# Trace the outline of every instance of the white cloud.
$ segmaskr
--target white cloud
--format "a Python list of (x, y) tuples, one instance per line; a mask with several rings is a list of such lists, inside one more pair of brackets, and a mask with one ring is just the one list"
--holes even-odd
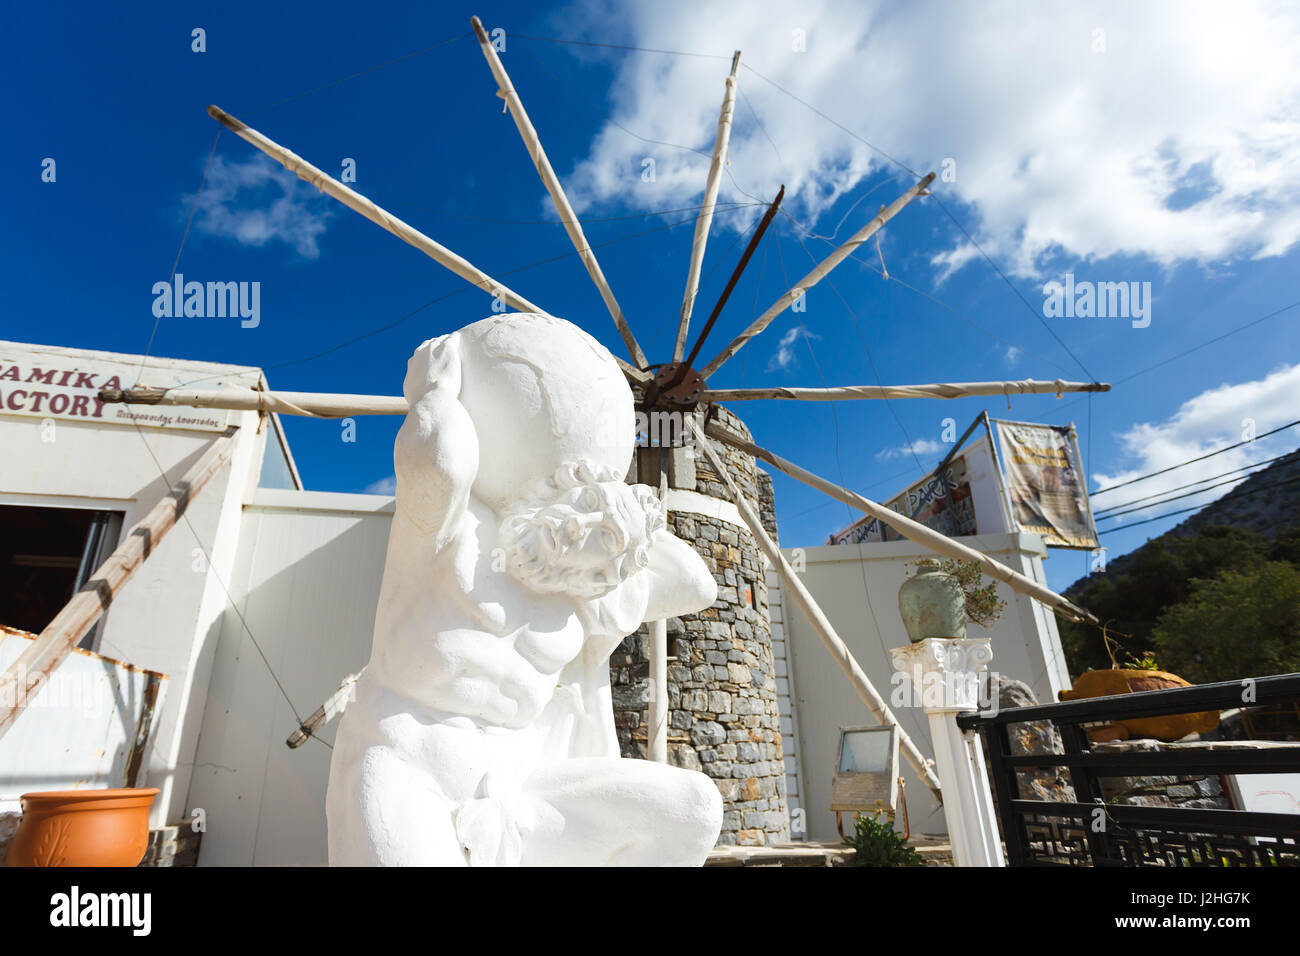
[[(1266, 2), (951, 3), (820, 0), (608, 5), (586, 0), (564, 15), (571, 33), (647, 47), (716, 53), (742, 48), (743, 62), (917, 170), (956, 173), (933, 187), (964, 218), (988, 252), (1022, 275), (1040, 275), (1064, 261), (1139, 254), (1164, 267), (1189, 260), (1208, 267), (1241, 258), (1281, 255), (1300, 238), (1300, 6)], [(605, 202), (664, 209), (696, 203), (703, 189), (728, 60), (619, 52), (611, 93), (611, 120), (646, 139), (686, 145), (705, 154), (644, 142), (607, 121), (565, 184), (579, 208)], [(723, 177), (721, 201), (749, 201), (736, 185), (766, 201), (785, 182), (791, 214), (810, 220), (886, 164), (880, 156), (742, 66), (728, 177)], [(959, 236), (933, 255), (943, 275), (961, 268), (978, 254)], [(848, 229), (904, 188), (905, 179), (887, 184), (850, 218)], [(941, 212), (913, 208), (904, 214), (928, 218), (953, 235)], [(642, 159), (655, 159), (656, 182), (641, 182)], [(806, 30), (806, 53), (791, 50), (794, 29)], [(753, 214), (747, 209), (729, 224), (748, 226)]]
[(396, 481), (395, 476), (390, 476), (376, 480), (367, 486), (362, 493), (375, 495), (394, 496), (396, 489)]
[(819, 340), (820, 336), (808, 331), (800, 325), (795, 325), (788, 329), (782, 336), (775, 351), (770, 358), (767, 367), (767, 371), (783, 370), (798, 364), (794, 353), (795, 343), (800, 338)]
[[(1095, 485), (1104, 488), (1181, 463), (1238, 442), (1252, 435), (1260, 435), (1294, 420), (1300, 405), (1300, 364), (1279, 368), (1260, 380), (1212, 388), (1183, 403), (1175, 414), (1161, 424), (1138, 423), (1119, 437), (1127, 456), (1135, 464), (1117, 473), (1094, 473)], [(1172, 502), (1133, 504), (1137, 510), (1106, 523), (1103, 527), (1180, 509), (1206, 504), (1224, 495), (1248, 476), (1210, 479), (1293, 450), (1300, 441), (1300, 431), (1288, 430), (1171, 471), (1094, 498), (1094, 510), (1118, 508), (1164, 492), (1183, 494), (1198, 488), (1179, 488), (1206, 479), (1208, 484), (1230, 483)]]
[[(200, 194), (194, 226), (203, 232), (232, 240), (242, 245), (261, 247), (273, 242), (281, 242), (293, 247), (303, 258), (316, 259), (320, 253), (318, 242), (334, 212), (328, 200), (290, 172), (258, 154), (242, 161), (229, 161), (219, 155), (213, 158)], [(193, 201), (193, 195), (184, 199), (186, 214)]]
[(886, 448), (876, 454), (877, 461), (886, 461), (914, 454), (918, 456), (932, 455), (947, 448), (945, 444), (935, 440), (922, 438), (901, 446)]
[(1023, 350), (1016, 346), (1012, 345), (1007, 347), (1004, 354), (1004, 360), (1009, 368), (1013, 368), (1018, 364), (1019, 360), (1023, 353)]
[(930, 259), (931, 264), (939, 267), (939, 271), (936, 277), (936, 284), (941, 284), (967, 264), (979, 256), (979, 252), (975, 245), (969, 242), (961, 242), (951, 248), (935, 254)]

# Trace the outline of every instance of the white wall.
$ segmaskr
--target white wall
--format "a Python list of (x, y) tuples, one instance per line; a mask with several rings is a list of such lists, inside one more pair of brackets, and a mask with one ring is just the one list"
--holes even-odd
[[(207, 828), (200, 846), (200, 865), (324, 865), (327, 861), (324, 804), (331, 750), (314, 738), (292, 751), (283, 742), (299, 724), (261, 658), (264, 653), (301, 718), (307, 718), (339, 685), (344, 676), (359, 671), (368, 660), (393, 508), (391, 497), (261, 489), (246, 506), (232, 593), (236, 609), (225, 614), (208, 691), (187, 809), (203, 809)], [(320, 735), (331, 744), (338, 724), (335, 720)]]
[[(889, 650), (909, 642), (898, 611), (897, 594), (908, 572), (907, 562), (933, 555), (909, 541), (871, 544), (827, 546), (782, 550), (794, 565), (807, 567), (800, 576), (882, 697), (889, 702), (896, 685)], [(834, 815), (827, 809), (840, 728), (876, 722), (798, 609), (789, 606), (783, 618), (792, 669), (799, 677), (793, 689), (797, 722), (801, 801), (807, 815), (810, 840), (837, 840)], [(990, 631), (969, 624), (968, 636), (991, 635), (994, 657), (989, 669), (1028, 683), (1042, 702), (1054, 701), (1059, 690), (1070, 686), (1054, 616), (1029, 598), (1015, 594), (999, 582), (998, 593), (1008, 606)], [(1026, 576), (1045, 583), (1041, 561), (1047, 555), (1038, 535), (998, 534), (962, 538), (962, 543), (990, 555)], [(913, 833), (945, 833), (942, 809), (905, 760), (900, 757)], [(919, 708), (896, 708), (899, 722), (927, 756), (933, 755), (926, 717)]]
[[(135, 785), (129, 774), (141, 732), (152, 734), (156, 700), (165, 699), (165, 677), (77, 648), (70, 654), (15, 722), (13, 731), (0, 738), (0, 810), (20, 810), (19, 798), (24, 792), (81, 789), (117, 788)], [(31, 645), (35, 638), (27, 633), (0, 629), (0, 671), (9, 668)], [(142, 778), (147, 768), (141, 763), (134, 766)]]
[[(233, 567), (241, 504), (255, 484), (268, 431), (257, 434), (258, 414), (231, 412), (228, 421), (239, 426), (232, 463), (211, 479), (177, 524), (126, 584), (106, 613), (97, 650), (108, 657), (168, 675), (147, 763), (148, 771), (140, 785), (162, 788), (150, 820), (154, 827), (176, 819), (188, 787), (200, 712), (193, 709), (193, 691), (206, 687), (211, 651), (226, 601), (222, 582), (229, 580)], [(0, 410), (0, 504), (125, 511), (123, 535), (167, 493), (167, 482), (177, 481), (219, 433), (172, 428), (140, 427), (106, 420), (48, 419)], [(204, 386), (257, 384), (261, 374), (255, 369), (167, 359), (150, 359), (142, 365), (140, 356), (2, 343), (5, 362), (57, 368), (121, 368), (124, 382), (168, 385), (205, 377)], [(9, 733), (25, 733), (21, 716)], [(200, 546), (212, 557), (210, 566), (201, 559)], [(18, 383), (1, 382), (7, 395)]]
[(800, 754), (799, 721), (793, 659), (789, 646), (784, 622), (787, 613), (800, 613), (786, 598), (780, 575), (764, 557), (771, 628), (771, 636), (786, 789), (787, 811), (791, 820), (791, 840), (802, 841), (809, 838), (806, 829), (806, 815), (803, 808), (805, 798), (801, 782), (802, 772)]

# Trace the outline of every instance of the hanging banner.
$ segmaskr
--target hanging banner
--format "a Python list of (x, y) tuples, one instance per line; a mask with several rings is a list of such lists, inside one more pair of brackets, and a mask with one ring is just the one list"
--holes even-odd
[(1003, 454), (1003, 468), (1014, 519), (1019, 531), (1043, 535), (1046, 546), (1092, 550), (1100, 547), (1090, 507), (1077, 439), (1073, 427), (1023, 423), (993, 419)]
[[(953, 457), (942, 470), (932, 473), (886, 503), (886, 507), (950, 537), (1007, 532), (996, 476), (996, 468), (988, 439), (982, 436)], [(900, 534), (877, 518), (866, 516), (831, 536), (828, 544), (870, 543), (903, 540)]]

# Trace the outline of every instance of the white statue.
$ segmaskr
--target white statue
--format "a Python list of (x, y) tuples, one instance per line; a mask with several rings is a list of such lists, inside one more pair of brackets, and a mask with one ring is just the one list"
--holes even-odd
[(338, 729), (326, 802), (332, 865), (701, 865), (721, 829), (722, 805), (716, 786), (703, 774), (642, 760), (621, 759), (613, 721), (607, 657), (640, 623), (699, 611), (716, 600), (716, 583), (699, 554), (665, 529), (662, 506), (651, 488), (623, 483), (635, 440), (631, 392), (610, 353), (575, 325), (545, 315), (515, 314), (490, 318), (421, 345), (410, 361), (403, 391), (411, 407), (395, 445), (396, 503), (370, 660)]

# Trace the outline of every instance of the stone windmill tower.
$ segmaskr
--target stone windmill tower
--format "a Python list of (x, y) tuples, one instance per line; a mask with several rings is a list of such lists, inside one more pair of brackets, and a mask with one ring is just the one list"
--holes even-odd
[[(726, 484), (690, 447), (639, 447), (629, 480), (664, 487), (670, 527), (676, 536), (693, 544), (715, 575), (719, 597), (711, 609), (666, 622), (666, 707), (661, 712), (649, 706), (658, 686), (652, 678), (653, 637), (647, 625), (628, 637), (610, 659), (614, 709), (621, 750), (625, 757), (647, 757), (654, 718), (666, 723), (666, 758), (671, 764), (707, 773), (719, 788), (725, 807), (720, 844), (764, 845), (789, 840), (790, 834), (765, 557), (735, 508)], [(728, 447), (722, 454), (731, 479), (761, 516), (769, 535), (776, 537), (774, 501), (770, 477), (745, 453)], [(727, 428), (748, 437), (750, 433), (736, 415), (721, 409), (716, 419)]]

